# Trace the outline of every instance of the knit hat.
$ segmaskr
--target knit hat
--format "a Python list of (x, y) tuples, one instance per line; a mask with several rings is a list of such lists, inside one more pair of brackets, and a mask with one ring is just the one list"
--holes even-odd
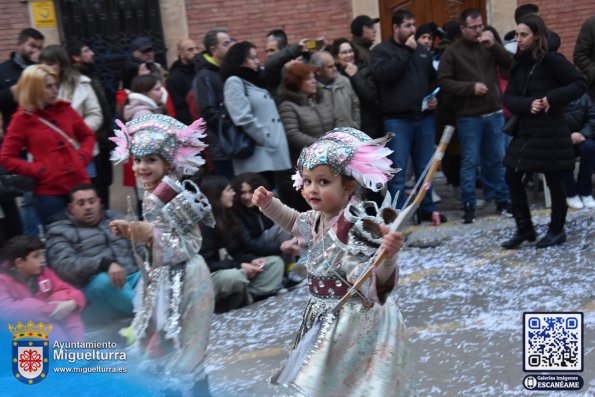
[(424, 34), (430, 34), (433, 39), (436, 35), (438, 27), (437, 26), (434, 22), (430, 22), (422, 25), (417, 28), (415, 35), (415, 40), (417, 40)]

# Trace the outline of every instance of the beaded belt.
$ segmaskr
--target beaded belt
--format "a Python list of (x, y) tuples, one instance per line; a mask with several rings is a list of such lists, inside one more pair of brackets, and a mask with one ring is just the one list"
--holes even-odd
[(335, 275), (327, 275), (321, 276), (308, 273), (308, 281), (309, 291), (314, 297), (325, 299), (341, 299), (348, 291), (351, 286), (339, 278)]

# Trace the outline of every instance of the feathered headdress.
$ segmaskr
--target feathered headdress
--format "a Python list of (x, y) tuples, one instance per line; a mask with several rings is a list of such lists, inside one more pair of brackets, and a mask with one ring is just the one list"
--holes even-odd
[(199, 155), (207, 145), (200, 140), (205, 137), (206, 125), (202, 118), (188, 126), (171, 117), (163, 115), (148, 115), (132, 120), (124, 125), (120, 120), (115, 120), (120, 130), (114, 130), (116, 136), (109, 139), (116, 143), (116, 147), (111, 156), (111, 160), (117, 164), (125, 161), (131, 156), (140, 157), (152, 154), (159, 154), (166, 161), (174, 166), (179, 173), (187, 175), (195, 173), (204, 162), (203, 158)]
[(359, 183), (363, 186), (374, 191), (379, 191), (392, 177), (399, 169), (392, 168), (392, 161), (387, 157), (393, 152), (385, 146), (393, 135), (389, 134), (374, 140), (358, 129), (343, 127), (345, 128), (336, 128), (326, 133), (315, 143), (303, 149), (297, 162), (297, 173), (291, 178), (295, 181), (293, 186), (298, 190), (304, 185), (301, 173), (303, 168), (312, 169), (320, 165), (328, 165), (335, 175), (341, 174), (353, 177)]

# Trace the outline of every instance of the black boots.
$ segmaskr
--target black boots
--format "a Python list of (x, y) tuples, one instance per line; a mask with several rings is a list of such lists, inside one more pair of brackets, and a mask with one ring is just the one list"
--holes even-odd
[(511, 204), (511, 211), (515, 220), (517, 228), (512, 238), (501, 244), (501, 247), (507, 249), (515, 249), (525, 241), (529, 241), (532, 242), (536, 240), (536, 234), (531, 219), (530, 211), (527, 202), (521, 202)]
[[(536, 235), (531, 219), (530, 211), (527, 202), (513, 203), (511, 208), (517, 227), (515, 234), (510, 240), (504, 242), (501, 246), (506, 249), (515, 249), (525, 241), (535, 241)], [(551, 215), (551, 219), (547, 234), (536, 243), (536, 248), (544, 248), (561, 244), (566, 241), (566, 235), (564, 231), (564, 227), (567, 209), (565, 206), (564, 208), (552, 209)]]
[(564, 229), (567, 207), (556, 209), (552, 208), (551, 219), (547, 234), (536, 243), (536, 248), (544, 248), (548, 247), (563, 244), (566, 240), (566, 235)]

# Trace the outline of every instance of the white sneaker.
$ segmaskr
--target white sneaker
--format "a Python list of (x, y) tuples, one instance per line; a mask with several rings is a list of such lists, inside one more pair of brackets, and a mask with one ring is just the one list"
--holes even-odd
[(584, 206), (585, 207), (591, 209), (595, 208), (595, 201), (591, 195), (587, 195), (589, 196), (581, 196), (582, 203)]
[(583, 202), (581, 200), (578, 195), (576, 196), (566, 198), (567, 205), (571, 208), (576, 209), (580, 209), (584, 208)]

